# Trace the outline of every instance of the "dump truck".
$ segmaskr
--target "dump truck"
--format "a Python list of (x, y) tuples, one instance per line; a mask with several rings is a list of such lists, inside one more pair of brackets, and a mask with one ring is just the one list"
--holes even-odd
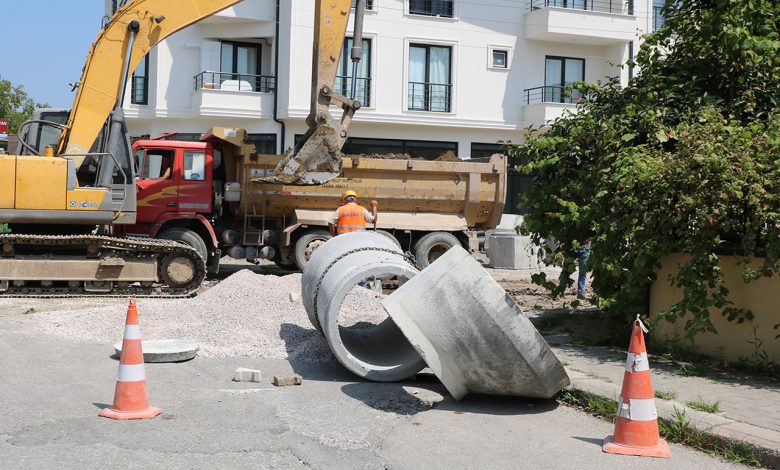
[(257, 154), (244, 129), (214, 128), (202, 135), (200, 142), (157, 139), (136, 141), (133, 146), (136, 167), (140, 169), (137, 183), (137, 222), (116, 228), (123, 236), (174, 239), (187, 243), (201, 254), (211, 272), (218, 271), (221, 255), (251, 261), (266, 259), (286, 268), (303, 268), (315, 249), (330, 238), (327, 225), (347, 188), (356, 191), (364, 203), (375, 198), (379, 203), (378, 230), (415, 256), (422, 268), (453, 246), (460, 245), (474, 253), (479, 250), (481, 234), (499, 223), (505, 201), (507, 158), (496, 154), (487, 162), (417, 160), (391, 156), (359, 156), (342, 158), (342, 176), (320, 186), (291, 186), (266, 182), (283, 156)]

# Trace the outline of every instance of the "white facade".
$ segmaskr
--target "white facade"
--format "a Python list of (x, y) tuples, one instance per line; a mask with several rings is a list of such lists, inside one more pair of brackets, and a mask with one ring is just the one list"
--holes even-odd
[[(443, 143), (463, 158), (472, 157), (472, 145), (523, 140), (524, 129), (557, 117), (575, 106), (554, 85), (581, 78), (592, 83), (616, 75), (626, 84), (630, 71), (618, 68), (638, 47), (642, 36), (652, 28), (652, 0), (636, 0), (628, 3), (615, 0), (426, 0), (373, 0), (365, 21), (365, 38), (371, 41), (365, 70), (369, 71), (369, 101), (356, 115), (349, 135), (354, 138), (389, 139)], [(213, 126), (244, 127), (252, 134), (276, 135), (276, 153), (292, 146), (296, 135), (304, 134), (310, 101), (314, 0), (286, 0), (280, 2), (279, 32), (279, 64), (274, 63), (277, 0), (245, 0), (240, 4), (182, 31), (160, 44), (149, 56), (147, 104), (132, 104), (129, 92), (125, 109), (132, 135), (158, 135), (170, 132), (198, 134)], [(280, 124), (274, 121), (274, 90), (278, 93), (277, 114), (286, 127), (282, 140)], [(430, 9), (429, 13), (444, 13), (443, 17), (416, 14), (409, 9)], [(276, 78), (249, 77), (247, 67), (257, 75)], [(231, 53), (244, 69), (236, 70)], [(415, 77), (429, 77), (427, 82), (417, 82)], [(201, 72), (238, 72), (215, 75)], [(106, 0), (108, 14), (112, 1)]]

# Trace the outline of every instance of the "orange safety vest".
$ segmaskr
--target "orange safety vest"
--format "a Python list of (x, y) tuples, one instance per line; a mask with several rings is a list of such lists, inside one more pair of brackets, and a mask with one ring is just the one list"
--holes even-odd
[(365, 230), (366, 223), (365, 214), (364, 216), (365, 209), (361, 206), (355, 203), (350, 203), (339, 207), (338, 209), (337, 234), (348, 233), (358, 231)]

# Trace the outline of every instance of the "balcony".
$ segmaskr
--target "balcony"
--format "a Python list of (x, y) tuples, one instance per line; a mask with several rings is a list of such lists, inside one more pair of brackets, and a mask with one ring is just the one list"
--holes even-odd
[[(371, 78), (356, 78), (356, 89), (355, 100), (359, 101), (363, 107), (371, 107)], [(336, 80), (334, 84), (334, 90), (335, 92), (347, 97), (351, 97), (352, 85), (352, 78), (347, 76), (340, 76), (336, 76)]]
[(633, 9), (633, 0), (529, 0), (529, 10), (525, 16), (525, 39), (555, 42), (575, 42), (580, 44), (601, 46), (632, 41), (636, 33), (636, 20)]
[(413, 111), (423, 111), (443, 113), (451, 113), (451, 104), (452, 84), (445, 84), (410, 82), (408, 94), (408, 110)]
[(562, 117), (567, 111), (574, 112), (576, 108), (576, 103), (583, 97), (576, 89), (567, 94), (567, 87), (553, 86), (541, 86), (524, 90), (524, 101), (523, 118), (526, 123), (538, 126), (544, 125), (548, 122)]
[(214, 72), (205, 71), (194, 77), (194, 92), (192, 98), (192, 111), (195, 116), (222, 117), (239, 117), (257, 118), (273, 116), (273, 94), (275, 87), (275, 76), (268, 76)]

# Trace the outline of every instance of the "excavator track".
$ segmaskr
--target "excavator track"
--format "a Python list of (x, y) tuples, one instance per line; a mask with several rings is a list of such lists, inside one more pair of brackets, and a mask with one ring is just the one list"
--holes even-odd
[[(206, 264), (194, 249), (187, 245), (176, 241), (142, 238), (125, 238), (97, 235), (40, 235), (9, 234), (0, 236), (0, 297), (35, 298), (104, 297), (179, 298), (191, 296), (201, 285), (206, 275)], [(57, 265), (81, 262), (99, 264), (109, 272), (121, 271), (128, 264), (135, 263), (145, 267), (147, 275), (144, 281), (125, 278), (121, 280), (110, 280), (112, 276), (99, 276), (90, 280), (52, 279), (51, 273), (48, 280), (14, 279), (14, 261), (34, 263), (36, 269), (44, 268), (41, 272), (57, 272)], [(149, 280), (148, 270), (156, 268), (156, 281)]]

